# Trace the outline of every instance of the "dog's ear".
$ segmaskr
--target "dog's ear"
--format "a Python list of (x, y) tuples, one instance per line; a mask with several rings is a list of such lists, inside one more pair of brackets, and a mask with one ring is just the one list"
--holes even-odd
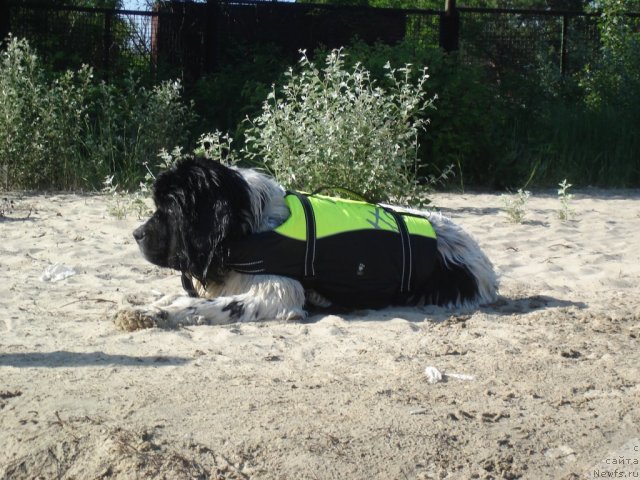
[[(225, 262), (229, 243), (242, 237), (248, 230), (248, 217), (250, 209), (248, 185), (242, 176), (236, 171), (214, 161), (202, 158), (187, 159), (159, 176), (154, 187), (154, 199), (158, 207), (169, 213), (181, 241), (179, 257), (180, 270), (188, 272), (204, 284), (208, 281), (221, 280), (225, 272)], [(167, 204), (161, 206), (158, 202)]]

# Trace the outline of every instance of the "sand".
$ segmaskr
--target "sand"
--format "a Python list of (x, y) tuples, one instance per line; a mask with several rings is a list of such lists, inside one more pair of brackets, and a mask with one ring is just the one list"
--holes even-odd
[[(571, 203), (575, 216), (569, 221), (558, 220), (559, 202), (554, 192), (535, 192), (527, 205), (527, 216), (521, 224), (509, 224), (500, 194), (435, 194), (434, 203), (476, 237), (501, 274), (501, 298), (496, 304), (473, 311), (448, 311), (432, 307), (361, 311), (345, 316), (313, 316), (303, 322), (272, 322), (123, 333), (115, 329), (111, 318), (120, 307), (145, 303), (181, 289), (178, 275), (147, 264), (138, 253), (130, 232), (140, 223), (134, 214), (120, 220), (108, 213), (109, 196), (6, 194), (0, 227), (0, 479), (168, 478), (263, 479), (600, 478), (615, 470), (640, 474), (640, 192), (588, 190), (578, 192)], [(53, 264), (71, 276), (54, 281), (40, 279)]]

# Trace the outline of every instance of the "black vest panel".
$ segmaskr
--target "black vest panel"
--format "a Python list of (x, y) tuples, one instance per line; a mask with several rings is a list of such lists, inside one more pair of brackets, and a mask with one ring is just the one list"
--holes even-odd
[[(315, 290), (337, 305), (346, 308), (380, 308), (394, 304), (407, 304), (417, 300), (425, 290), (434, 266), (437, 248), (436, 238), (419, 235), (402, 234), (398, 231), (368, 229), (348, 231), (320, 238), (314, 238), (314, 248), (309, 248), (309, 238), (301, 240), (288, 237), (274, 230), (250, 235), (232, 245), (227, 265), (239, 273), (280, 275), (298, 279), (306, 288)], [(405, 224), (400, 218), (397, 222)]]

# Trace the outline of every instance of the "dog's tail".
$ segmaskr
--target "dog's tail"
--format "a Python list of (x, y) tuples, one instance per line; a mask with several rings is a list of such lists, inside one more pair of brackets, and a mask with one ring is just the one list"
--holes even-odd
[(425, 303), (451, 307), (475, 307), (496, 301), (498, 290), (498, 280), (493, 265), (474, 239), (466, 232), (450, 220), (439, 214), (430, 214), (428, 218), (436, 232), (437, 242), (437, 255), (434, 270), (425, 292)]

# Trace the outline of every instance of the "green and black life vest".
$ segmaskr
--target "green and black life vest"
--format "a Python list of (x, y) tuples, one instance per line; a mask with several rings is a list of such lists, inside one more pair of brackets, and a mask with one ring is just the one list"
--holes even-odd
[(434, 266), (436, 254), (436, 235), (429, 221), (423, 217), (406, 213), (400, 213), (376, 204), (317, 195), (306, 195), (298, 193), (287, 193), (285, 200), (291, 214), (289, 218), (274, 230), (253, 234), (231, 245), (227, 264), (231, 269), (242, 273), (283, 275), (297, 279), (307, 288), (312, 288), (337, 305), (350, 308), (379, 308), (392, 304), (406, 304), (422, 294)]

